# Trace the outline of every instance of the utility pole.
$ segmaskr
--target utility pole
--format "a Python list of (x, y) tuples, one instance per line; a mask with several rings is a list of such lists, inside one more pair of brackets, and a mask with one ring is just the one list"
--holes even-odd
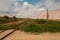
[(46, 21), (47, 19), (46, 23), (48, 26), (49, 21), (49, 17), (48, 8), (47, 10), (46, 19), (47, 17)]

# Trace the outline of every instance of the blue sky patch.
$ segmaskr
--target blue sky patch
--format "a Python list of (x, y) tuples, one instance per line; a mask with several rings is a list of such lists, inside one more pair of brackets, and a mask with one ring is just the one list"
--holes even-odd
[(44, 2), (44, 0), (26, 0), (27, 2), (33, 5), (34, 5), (39, 2)]
[(56, 2), (60, 2), (60, 0), (53, 0)]

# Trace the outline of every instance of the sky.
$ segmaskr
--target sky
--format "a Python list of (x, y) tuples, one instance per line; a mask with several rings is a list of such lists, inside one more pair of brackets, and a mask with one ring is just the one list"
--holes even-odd
[(6, 15), (10, 16), (14, 16), (24, 18), (32, 18), (38, 15), (42, 12), (48, 8), (50, 10), (60, 9), (60, 0), (0, 0), (0, 16)]

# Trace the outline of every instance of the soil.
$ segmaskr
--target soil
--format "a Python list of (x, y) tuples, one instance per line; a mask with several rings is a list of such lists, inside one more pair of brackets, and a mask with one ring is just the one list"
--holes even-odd
[(34, 34), (28, 33), (18, 30), (16, 31), (4, 39), (5, 40), (60, 40), (60, 33), (46, 33), (48, 32), (38, 34)]

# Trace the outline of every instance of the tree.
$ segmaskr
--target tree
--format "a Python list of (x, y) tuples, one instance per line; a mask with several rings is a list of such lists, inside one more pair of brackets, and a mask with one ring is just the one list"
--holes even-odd
[(14, 21), (18, 21), (17, 20), (16, 16), (13, 16)]
[(8, 16), (4, 16), (5, 19), (9, 19), (9, 17)]

